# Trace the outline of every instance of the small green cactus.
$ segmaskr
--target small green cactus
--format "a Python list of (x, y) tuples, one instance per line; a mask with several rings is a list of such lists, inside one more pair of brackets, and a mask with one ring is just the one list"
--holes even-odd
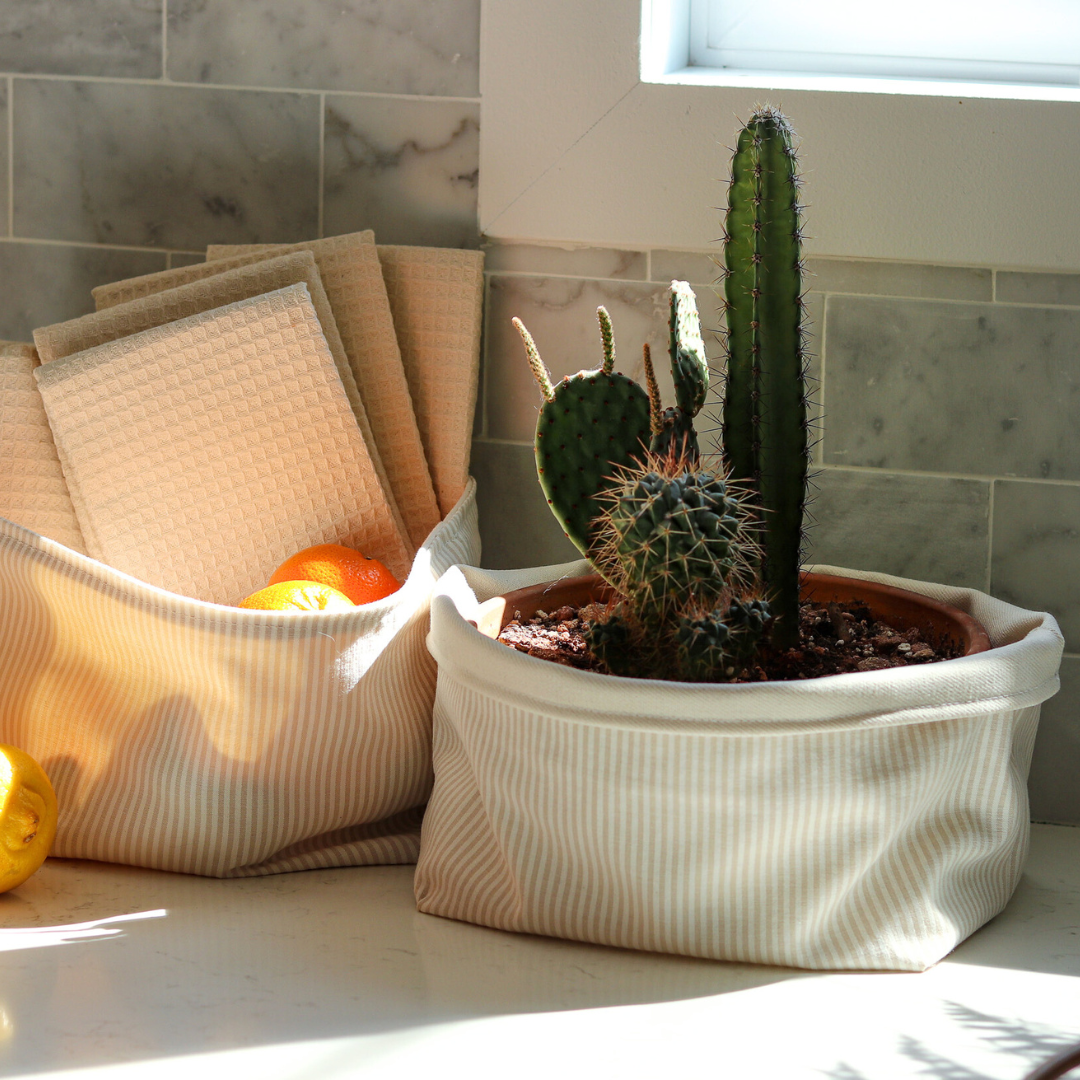
[(759, 106), (739, 134), (733, 160), (723, 241), (725, 258), (724, 303), (727, 325), (727, 369), (723, 409), (723, 451), (731, 475), (750, 486), (761, 515), (764, 583), (775, 609), (772, 643), (780, 649), (797, 644), (800, 572), (809, 453), (806, 378), (806, 319), (802, 283), (800, 182), (790, 123), (776, 108)]
[(673, 281), (670, 286), (669, 353), (671, 372), (676, 394), (676, 406), (661, 410), (659, 406), (659, 393), (651, 366), (651, 358), (647, 344), (645, 348), (645, 363), (653, 423), (650, 451), (662, 455), (672, 450), (692, 460), (696, 460), (700, 451), (692, 422), (705, 403), (709, 381), (709, 372), (694, 293), (686, 282)]
[(613, 672), (692, 681), (720, 681), (740, 671), (756, 649), (769, 608), (754, 595), (756, 561), (759, 556), (748, 514), (722, 475), (671, 452), (662, 457), (651, 453), (619, 472), (618, 482), (599, 497), (606, 510), (597, 527), (602, 544), (594, 554), (594, 564), (615, 587), (618, 597), (608, 617), (590, 625), (585, 638), (593, 652)]

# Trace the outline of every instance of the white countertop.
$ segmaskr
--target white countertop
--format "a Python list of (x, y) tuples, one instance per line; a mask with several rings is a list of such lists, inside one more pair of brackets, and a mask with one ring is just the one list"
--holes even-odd
[(477, 1078), (696, 1076), (761, 1080), (882, 1080), (926, 1076), (959, 1080), (1016, 1080), (1063, 1045), (1080, 1040), (1080, 829), (1034, 825), (1031, 855), (1021, 885), (1006, 911), (929, 972), (918, 974), (824, 974), (645, 954), (504, 933), (418, 914), (412, 901), (412, 867), (356, 868), (223, 881), (79, 861), (51, 860), (26, 884), (0, 899), (0, 1076), (56, 1074), (117, 1078), (215, 1076), (277, 1078), (466, 1076)]

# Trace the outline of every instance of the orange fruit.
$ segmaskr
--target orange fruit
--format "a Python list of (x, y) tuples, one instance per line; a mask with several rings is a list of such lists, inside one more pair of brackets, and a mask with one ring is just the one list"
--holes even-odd
[(299, 579), (319, 582), (342, 592), (357, 605), (379, 600), (395, 591), (401, 586), (384, 564), (357, 551), (338, 544), (329, 543), (312, 546), (292, 556), (280, 565), (269, 579), (271, 585), (280, 582)]
[(237, 606), (248, 609), (276, 611), (319, 611), (340, 612), (352, 610), (356, 607), (349, 598), (339, 591), (326, 585), (306, 580), (290, 580), (275, 583), (252, 594), (240, 602)]
[(50, 781), (39, 764), (26, 753), (12, 746), (0, 745), (0, 892), (4, 892), (23, 883), (42, 865), (52, 845), (57, 830), (57, 800)]

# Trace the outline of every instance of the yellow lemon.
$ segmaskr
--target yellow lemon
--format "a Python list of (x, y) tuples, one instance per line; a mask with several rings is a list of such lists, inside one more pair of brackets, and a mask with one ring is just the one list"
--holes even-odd
[(0, 893), (22, 884), (42, 865), (54, 841), (57, 825), (57, 801), (52, 785), (40, 765), (26, 753), (14, 747), (0, 744)]
[(308, 580), (292, 580), (273, 584), (250, 595), (235, 606), (246, 609), (280, 611), (316, 611), (339, 612), (354, 610), (356, 606), (348, 597), (336, 589), (327, 585)]

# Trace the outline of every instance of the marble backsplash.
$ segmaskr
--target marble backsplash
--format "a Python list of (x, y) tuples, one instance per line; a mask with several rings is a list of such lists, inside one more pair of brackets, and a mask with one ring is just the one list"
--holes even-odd
[[(507, 567), (561, 561), (576, 555), (551, 518), (535, 480), (530, 446), (538, 398), (509, 318), (522, 316), (556, 375), (598, 362), (597, 304), (612, 311), (622, 369), (639, 374), (642, 341), (664, 356), (666, 283), (675, 276), (695, 285), (706, 329), (717, 329), (712, 250), (641, 251), (486, 242), (477, 234), (480, 0), (258, 0), (36, 0), (0, 5), (0, 229), (0, 339), (27, 340), (33, 327), (89, 312), (93, 285), (198, 260), (207, 243), (288, 241), (371, 227), (381, 242), (486, 247), (488, 282), (481, 396), (476, 418), (473, 470), (479, 482), (485, 565)], [(1062, 692), (1045, 707), (1032, 773), (1032, 813), (1037, 820), (1080, 822), (1080, 792), (1073, 778), (1080, 753), (1080, 281), (1080, 274), (1014, 272), (1008, 267), (925, 266), (814, 258), (810, 297), (819, 430), (810, 559), (971, 586), (1057, 615), (1067, 639)]]

